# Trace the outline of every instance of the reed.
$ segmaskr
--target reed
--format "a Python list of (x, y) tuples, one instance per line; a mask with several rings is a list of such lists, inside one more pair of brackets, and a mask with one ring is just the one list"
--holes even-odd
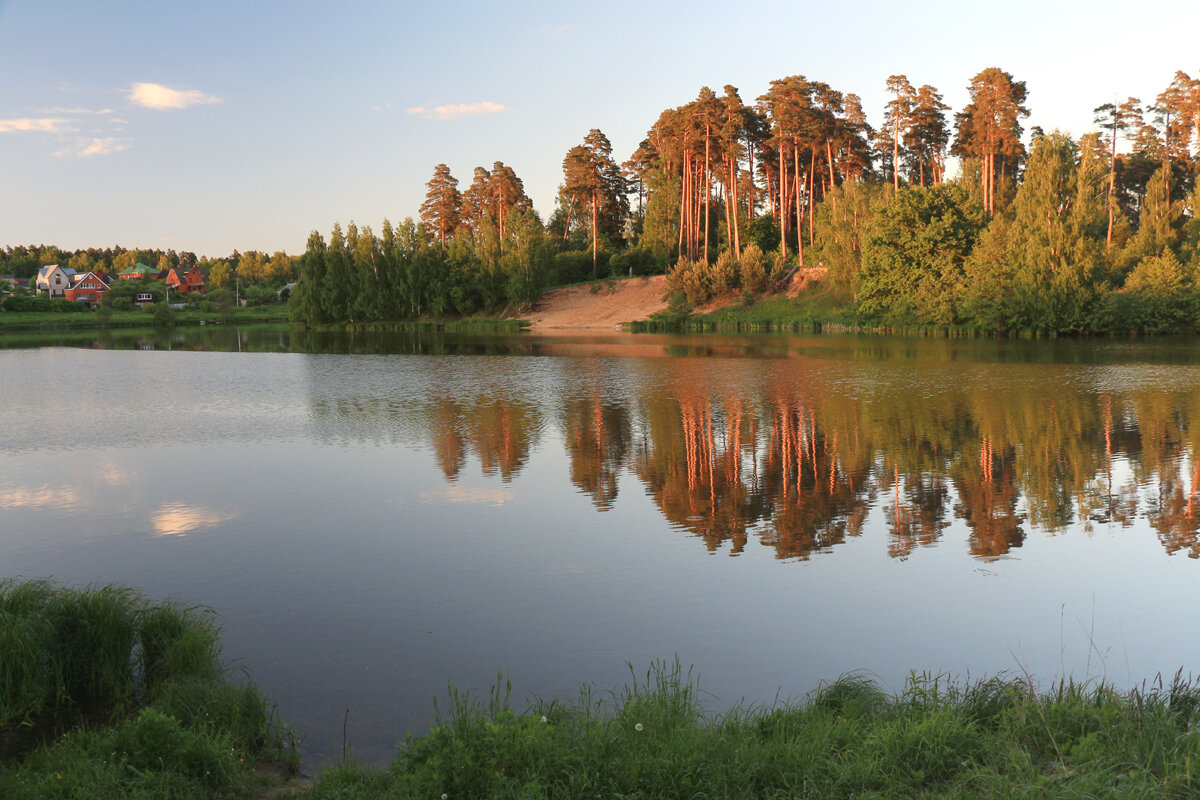
[(1193, 764), (1200, 765), (1200, 688), (1179, 676), (1122, 693), (1105, 684), (1063, 681), (1040, 693), (1024, 678), (997, 677), (975, 682), (950, 681), (945, 675), (913, 674), (901, 692), (889, 695), (864, 676), (848, 676), (822, 686), (798, 702), (709, 713), (695, 678), (676, 662), (659, 662), (625, 688), (602, 696), (587, 686), (573, 702), (533, 700), (523, 713), (515, 713), (503, 678), (484, 697), (452, 690), (428, 736), (409, 740), (388, 770), (342, 764), (323, 773), (304, 798), (454, 798), (703, 797), (708, 798), (1195, 797), (1200, 791), (1200, 775), (1192, 776)]
[(134, 797), (179, 798), (246, 795), (263, 783), (251, 770), (265, 760), (293, 770), (296, 762), (295, 740), (254, 686), (229, 683), (220, 660), (219, 627), (211, 610), (170, 601), (154, 602), (130, 587), (110, 585), (75, 589), (44, 581), (0, 580), (0, 796), (6, 799), (64, 797)]

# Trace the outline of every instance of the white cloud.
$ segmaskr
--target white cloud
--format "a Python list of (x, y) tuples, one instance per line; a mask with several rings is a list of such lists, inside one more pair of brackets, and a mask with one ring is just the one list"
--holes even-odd
[(107, 155), (127, 149), (129, 145), (129, 140), (109, 137), (94, 137), (89, 139), (80, 139), (70, 146), (54, 153), (58, 157), (77, 157), (81, 158), (99, 155)]
[(213, 96), (207, 95), (197, 90), (178, 90), (153, 83), (134, 83), (130, 90), (130, 99), (135, 104), (143, 107), (155, 109), (176, 109), (185, 108), (193, 105), (219, 103), (221, 99)]
[(62, 133), (72, 129), (73, 121), (65, 118), (18, 118), (16, 119), (0, 119), (0, 133), (17, 131), (28, 132)]
[(92, 109), (77, 107), (56, 107), (54, 108), (37, 109), (37, 113), (50, 114), (81, 115), (106, 115), (115, 113), (115, 110), (110, 108)]
[(498, 113), (506, 111), (508, 107), (489, 101), (470, 104), (452, 104), (437, 106), (432, 108), (414, 107), (407, 109), (407, 114), (423, 116), (429, 118), (446, 119), (461, 116), (470, 116), (482, 114)]

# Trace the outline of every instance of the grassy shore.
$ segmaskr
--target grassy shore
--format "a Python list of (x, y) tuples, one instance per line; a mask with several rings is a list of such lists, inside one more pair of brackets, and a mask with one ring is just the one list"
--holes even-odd
[(298, 763), (292, 738), (254, 686), (230, 682), (219, 660), (219, 630), (211, 612), (170, 602), (154, 602), (127, 587), (107, 586), (76, 590), (43, 581), (0, 581), (0, 798), (7, 800), (169, 798), (255, 797), (282, 784)]
[(636, 332), (703, 331), (737, 332), (742, 331), (850, 332), (867, 330), (859, 325), (853, 304), (848, 304), (834, 297), (827, 291), (817, 289), (803, 292), (794, 298), (773, 294), (743, 300), (708, 313), (681, 313), (676, 310), (655, 315), (648, 320), (632, 323), (630, 329)]
[(284, 782), (296, 765), (296, 748), (255, 688), (228, 682), (219, 662), (217, 628), (210, 612), (169, 602), (155, 603), (128, 588), (110, 586), (76, 590), (38, 581), (0, 582), (0, 796), (8, 800), (55, 798), (287, 798), (314, 800), (406, 798), (874, 798), (1192, 798), (1200, 796), (1200, 687), (1179, 676), (1122, 692), (1102, 683), (1062, 681), (1039, 691), (1030, 679), (998, 677), (970, 683), (914, 674), (899, 694), (887, 694), (866, 678), (850, 676), (822, 686), (799, 702), (708, 713), (698, 682), (676, 662), (659, 662), (618, 691), (601, 693), (586, 685), (572, 700), (534, 700), (518, 713), (502, 678), (485, 697), (451, 690), (447, 701), (435, 705), (430, 733), (405, 741), (392, 765), (375, 769), (347, 761), (322, 770), (313, 783), (297, 788)]
[(677, 665), (661, 663), (620, 691), (600, 698), (586, 688), (573, 703), (536, 701), (523, 714), (514, 713), (503, 685), (483, 699), (453, 692), (428, 735), (408, 742), (388, 769), (369, 769), (352, 764), (328, 768), (303, 796), (312, 800), (343, 798), (660, 798), (1193, 798), (1200, 795), (1200, 688), (1178, 680), (1123, 693), (1101, 684), (1059, 683), (1043, 693), (1032, 690), (1027, 680), (998, 678), (960, 685), (938, 677), (914, 676), (900, 695), (887, 695), (868, 680), (852, 676), (824, 686), (799, 703), (706, 715), (696, 682)]
[[(104, 312), (100, 310), (71, 313), (19, 312), (6, 311), (0, 313), (0, 336), (12, 332), (57, 331), (82, 330), (121, 327), (149, 327), (155, 324), (153, 313), (149, 308), (136, 310)], [(283, 305), (231, 309), (227, 312), (191, 310), (172, 311), (172, 325), (288, 323), (288, 307)]]

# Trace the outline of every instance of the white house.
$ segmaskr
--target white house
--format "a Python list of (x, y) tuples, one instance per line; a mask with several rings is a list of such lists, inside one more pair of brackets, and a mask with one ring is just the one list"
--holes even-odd
[(36, 278), (36, 292), (41, 293), (46, 293), (52, 298), (63, 298), (67, 289), (71, 288), (76, 270), (55, 265), (48, 265), (40, 268)]

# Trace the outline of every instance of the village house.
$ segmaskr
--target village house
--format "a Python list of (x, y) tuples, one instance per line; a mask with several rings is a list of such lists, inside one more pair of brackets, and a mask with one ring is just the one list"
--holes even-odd
[(159, 270), (138, 262), (134, 266), (122, 271), (117, 274), (117, 278), (123, 280), (131, 280), (154, 279), (159, 277)]
[(202, 292), (206, 289), (204, 277), (200, 270), (194, 267), (177, 266), (165, 271), (159, 275), (169, 290), (190, 294), (194, 292)]
[(89, 307), (94, 308), (99, 306), (109, 286), (103, 275), (90, 271), (74, 276), (73, 286), (65, 291), (65, 299), (86, 303)]
[(43, 266), (38, 272), (35, 287), (38, 294), (45, 293), (52, 298), (64, 298), (67, 291), (72, 285), (76, 270), (56, 265)]

